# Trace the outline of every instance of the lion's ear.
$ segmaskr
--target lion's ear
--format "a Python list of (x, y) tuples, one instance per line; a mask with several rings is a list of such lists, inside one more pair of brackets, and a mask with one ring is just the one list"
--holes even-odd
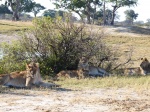
[(39, 67), (39, 63), (35, 63), (36, 67)]
[(147, 57), (146, 59), (145, 57), (144, 61), (148, 61)]
[(27, 62), (26, 64), (26, 68), (29, 68)]

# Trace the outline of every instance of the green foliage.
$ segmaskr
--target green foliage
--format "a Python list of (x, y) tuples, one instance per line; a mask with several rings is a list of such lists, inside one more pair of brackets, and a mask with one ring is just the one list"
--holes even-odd
[(47, 16), (45, 17), (50, 16), (52, 18), (56, 18), (58, 16), (64, 17), (64, 14), (67, 12), (63, 11), (59, 10), (59, 11), (48, 9), (49, 10), (45, 10), (43, 13), (43, 16)]
[[(73, 70), (77, 69), (78, 65), (79, 59), (84, 56), (90, 58), (92, 63), (97, 66), (101, 67), (104, 58), (109, 58), (107, 57), (112, 56), (108, 48), (107, 47), (101, 39), (103, 37), (103, 33), (99, 32), (98, 30), (93, 32), (86, 29), (84, 25), (71, 23), (70, 19), (67, 16), (63, 21), (60, 17), (53, 19), (49, 17), (44, 17), (42, 18), (34, 18), (33, 23), (34, 27), (28, 31), (22, 32), (20, 36), (21, 36), (20, 40), (16, 42), (12, 42), (12, 44), (5, 44), (1, 45), (4, 51), (5, 56), (3, 60), (1, 60), (1, 70), (0, 72), (6, 73), (17, 70), (23, 70), (27, 61), (35, 61), (40, 63), (40, 67), (42, 75), (47, 75), (52, 76), (62, 70)], [(108, 68), (109, 67), (105, 64), (107, 66), (104, 66)]]
[(40, 11), (40, 10), (44, 10), (45, 8), (45, 7), (38, 3), (34, 2), (32, 4), (32, 13), (33, 11), (35, 18), (36, 16)]
[[(90, 57), (95, 56), (97, 55), (97, 59), (101, 58), (107, 55), (108, 52), (104, 46), (104, 43), (101, 42), (101, 35), (102, 34), (93, 32), (95, 33), (90, 32), (85, 29), (84, 25), (76, 25), (72, 23), (71, 23), (69, 18), (67, 18), (63, 20), (61, 18), (57, 18), (53, 19), (49, 17), (44, 17), (40, 19), (37, 18), (33, 20), (34, 27), (33, 30), (29, 31), (28, 33), (24, 33), (23, 37), (21, 40), (21, 46), (25, 48), (28, 55), (28, 57), (34, 58), (40, 63), (41, 71), (43, 75), (50, 75), (54, 73), (58, 73), (61, 70), (70, 70), (77, 69), (78, 64), (79, 60), (82, 56), (86, 56)], [(99, 60), (96, 62), (99, 63)]]
[(114, 3), (112, 4), (117, 5), (115, 6), (119, 8), (120, 7), (129, 6), (136, 5), (138, 0), (109, 0), (109, 2)]
[(25, 64), (26, 60), (24, 58), (24, 51), (21, 47), (21, 45), (17, 42), (12, 42), (12, 44), (5, 43), (1, 44), (0, 48), (1, 47), (3, 49), (4, 53), (4, 58), (0, 60), (0, 73), (9, 73), (15, 71), (21, 70), (25, 70)]
[(131, 20), (130, 19), (132, 20), (137, 18), (138, 16), (138, 14), (133, 11), (135, 10), (127, 10), (124, 12), (126, 15), (126, 19), (129, 20), (127, 19)]
[(35, 17), (36, 17), (37, 13), (39, 13), (39, 11), (45, 9), (45, 7), (37, 3), (32, 0), (5, 0), (5, 5), (11, 8), (11, 9), (13, 13), (13, 18), (11, 19), (15, 20), (19, 20), (19, 13), (26, 12), (33, 12)]
[(8, 7), (2, 4), (0, 6), (0, 14), (12, 14), (12, 13), (8, 8)]
[[(105, 24), (110, 24), (110, 22), (112, 18), (112, 11), (108, 9), (106, 10), (105, 11)], [(104, 12), (102, 9), (98, 11), (94, 14), (94, 19), (97, 20), (103, 20)]]
[[(96, 10), (95, 7), (99, 7), (99, 6), (103, 5), (102, 4), (100, 0), (57, 0), (53, 3), (56, 5), (56, 8), (64, 8), (70, 11), (72, 11), (78, 14), (81, 18), (82, 20), (83, 15), (86, 15), (88, 23), (91, 23), (90, 17), (92, 17)], [(94, 8), (93, 5), (95, 6)]]
[(112, 13), (113, 11), (112, 16), (111, 25), (114, 25), (115, 14), (116, 12), (120, 7), (123, 7), (130, 6), (128, 7), (133, 6), (137, 4), (137, 0), (109, 0), (110, 4), (111, 2), (113, 9)]
[(19, 10), (20, 12), (24, 12), (22, 11), (26, 12), (30, 12), (33, 6), (33, 0), (5, 0), (5, 5), (10, 6), (13, 12), (14, 11)]
[(126, 20), (130, 20), (133, 24), (134, 18), (135, 20), (138, 16), (138, 14), (133, 11), (135, 10), (127, 10), (124, 12), (126, 15)]

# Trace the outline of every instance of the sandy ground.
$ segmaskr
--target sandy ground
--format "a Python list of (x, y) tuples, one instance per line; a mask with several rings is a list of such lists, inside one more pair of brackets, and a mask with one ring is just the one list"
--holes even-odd
[(13, 41), (18, 39), (20, 37), (16, 34), (8, 34), (10, 35), (4, 34), (0, 34), (0, 43), (4, 42), (11, 43)]
[(6, 90), (1, 93), (0, 94), (0, 112), (150, 112), (150, 91), (136, 91), (132, 89), (128, 89), (124, 88), (116, 89), (109, 88), (105, 89), (83, 90), (79, 90), (63, 89), (57, 88), (59, 89), (53, 89), (41, 90), (37, 89), (33, 90)]

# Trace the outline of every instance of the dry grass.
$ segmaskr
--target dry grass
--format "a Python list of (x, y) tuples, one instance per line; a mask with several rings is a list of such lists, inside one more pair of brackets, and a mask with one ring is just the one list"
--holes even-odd
[(0, 20), (0, 33), (9, 33), (19, 31), (28, 29), (28, 28), (32, 27), (32, 22), (26, 22), (18, 21), (14, 21)]
[(107, 88), (133, 88), (137, 90), (145, 90), (150, 89), (150, 76), (134, 76), (124, 77), (113, 76), (113, 77), (97, 78), (90, 78), (78, 80), (79, 79), (61, 79), (60, 81), (56, 82), (57, 84), (62, 85), (62, 87), (70, 89), (69, 88), (80, 90), (85, 89)]

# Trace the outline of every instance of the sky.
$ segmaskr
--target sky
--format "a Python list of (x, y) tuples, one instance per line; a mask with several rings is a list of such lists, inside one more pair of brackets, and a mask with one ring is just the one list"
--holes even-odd
[[(132, 9), (136, 12), (134, 13), (138, 13), (139, 14), (136, 20), (137, 21), (142, 21), (146, 22), (149, 17), (150, 19), (150, 0), (138, 0), (137, 6), (132, 7), (128, 8), (130, 7), (124, 7), (120, 8), (117, 10), (118, 14), (120, 17), (119, 16), (119, 21), (124, 21), (125, 20), (125, 16), (124, 11), (127, 10)], [(49, 1), (51, 0), (35, 0), (35, 2), (39, 3), (44, 6), (48, 9), (53, 9), (56, 7)]]
[[(118, 21), (123, 21), (125, 20), (125, 16), (124, 11), (127, 10), (132, 9), (136, 12), (134, 13), (138, 13), (139, 14), (136, 20), (137, 21), (142, 21), (146, 22), (148, 18), (149, 20), (150, 16), (150, 0), (138, 0), (137, 6), (132, 7), (128, 8), (130, 7), (122, 7), (117, 10), (119, 16), (120, 16)], [(56, 7), (49, 1), (51, 0), (33, 0), (38, 3), (39, 3), (44, 6), (48, 9), (53, 9)], [(38, 16), (40, 16), (41, 15), (43, 11), (40, 11), (42, 12), (37, 15)], [(33, 15), (31, 12), (30, 14), (33, 16)], [(1, 0), (3, 1), (5, 0)], [(107, 5), (106, 7), (108, 7)]]

